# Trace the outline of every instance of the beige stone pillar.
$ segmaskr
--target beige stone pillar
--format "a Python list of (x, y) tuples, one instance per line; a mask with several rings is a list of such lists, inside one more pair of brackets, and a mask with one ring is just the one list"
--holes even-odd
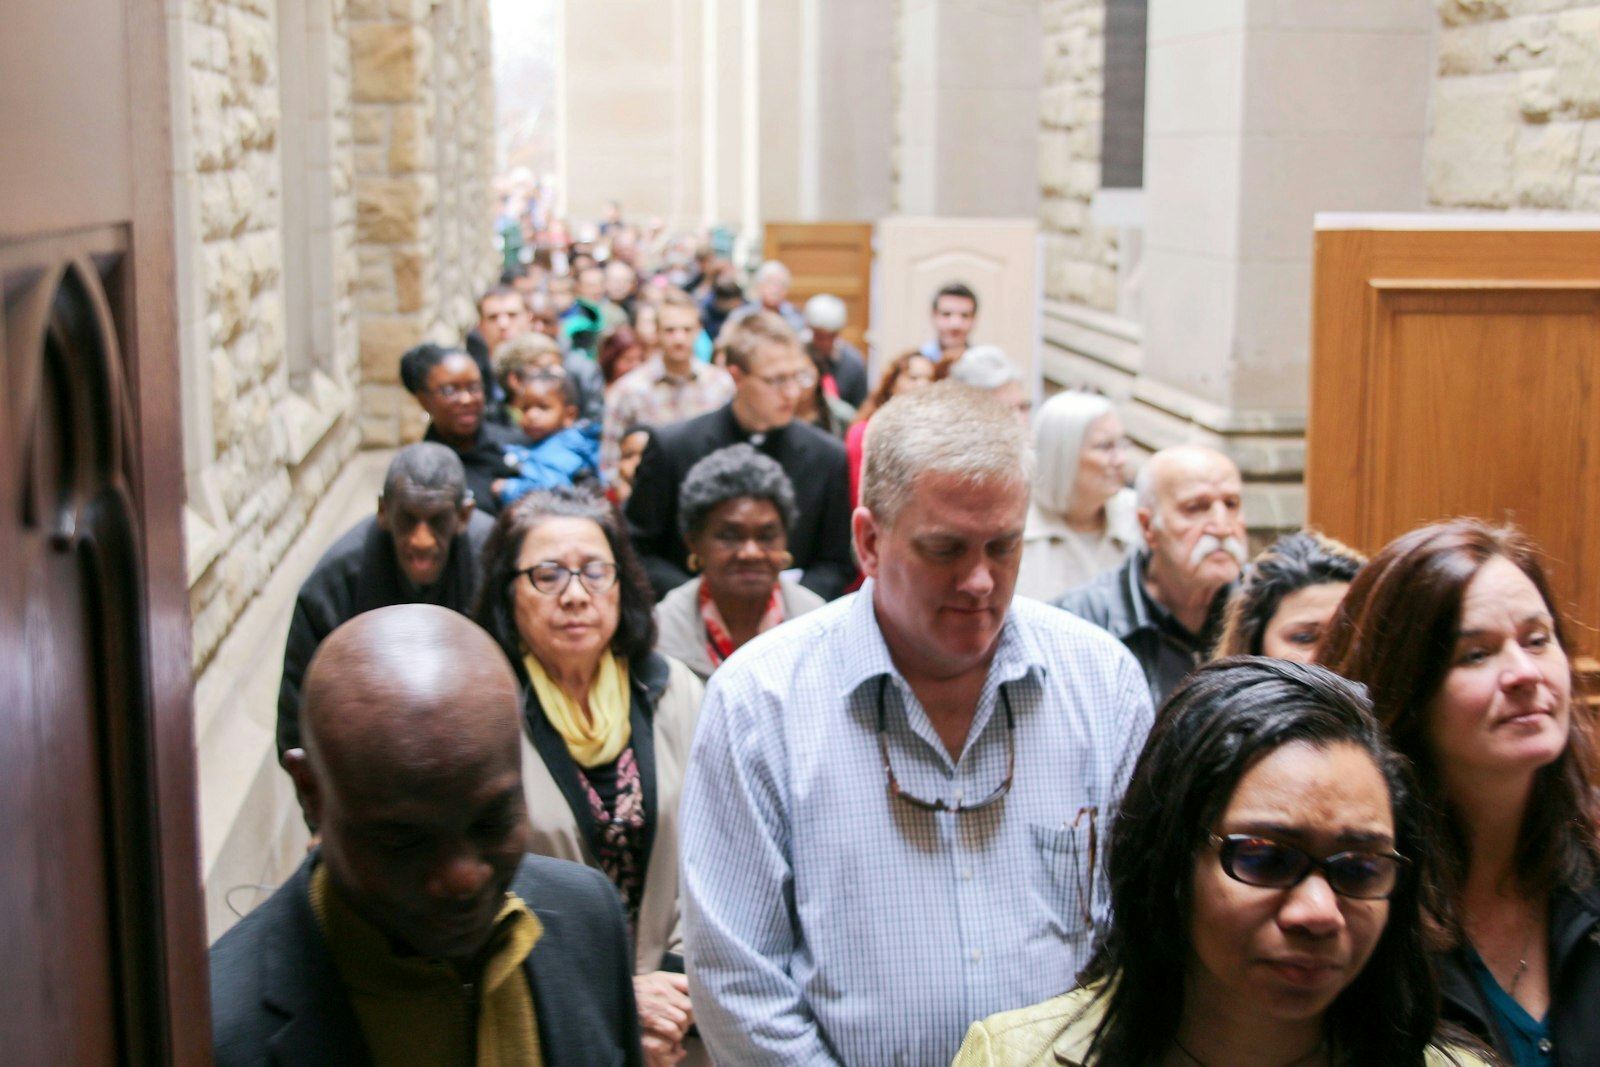
[(1314, 213), (1325, 210), (1415, 210), (1423, 205), (1423, 157), (1434, 11), (1428, 0), (1333, 4), (1260, 0), (1226, 3), (1150, 0), (1146, 122), (1142, 365), (1128, 419), (1131, 432), (1150, 448), (1193, 437), (1224, 442), (1256, 484), (1247, 503), (1254, 527), (1296, 525), (1304, 514), (1298, 479), (1303, 469)]
[(1038, 202), (1037, 159), (1041, 51), (1039, 47), (1040, 6), (1037, 0), (991, 0), (982, 4), (961, 0), (903, 0), (900, 26), (902, 51), (899, 66), (899, 210), (907, 215), (988, 217), (1036, 215)]
[(378, 0), (351, 0), (349, 7), (359, 271), (358, 289), (363, 444), (389, 446), (421, 436), (421, 410), (399, 385), (398, 360), (407, 348), (426, 339), (455, 344), (475, 319), (474, 295), (496, 275), (488, 191), (490, 158), (485, 148), (494, 117), (484, 107), (490, 64), (486, 0), (404, 0), (386, 4)]

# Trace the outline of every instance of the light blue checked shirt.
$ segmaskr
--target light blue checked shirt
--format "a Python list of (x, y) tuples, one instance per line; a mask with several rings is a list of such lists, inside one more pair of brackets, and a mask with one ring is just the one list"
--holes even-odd
[[(1050, 606), (1017, 597), (1010, 608), (963, 753), (952, 762), (923, 709), (894, 667), (876, 622), (870, 581), (861, 592), (787, 623), (744, 647), (715, 673), (706, 692), (681, 803), (682, 873), (689, 979), (698, 1025), (719, 1064), (947, 1065), (970, 1024), (995, 1012), (1031, 1005), (1068, 990), (1092, 948), (1087, 910), (1099, 926), (1108, 921), (1103, 869), (1087, 872), (1089, 819), (1079, 811), (1097, 807), (1101, 843), (1154, 716), (1146, 683), (1135, 661), (1111, 635)], [(888, 749), (900, 788), (923, 799), (973, 803), (991, 794), (1005, 777), (1010, 742), (997, 687), (1003, 684), (1015, 718), (1016, 766), (1011, 792), (990, 807), (960, 814), (926, 812), (890, 796), (876, 736), (880, 681), (885, 674)]]

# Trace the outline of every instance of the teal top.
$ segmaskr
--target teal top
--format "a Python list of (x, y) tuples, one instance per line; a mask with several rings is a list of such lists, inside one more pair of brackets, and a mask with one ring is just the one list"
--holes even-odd
[(1553, 1047), (1550, 1037), (1548, 1016), (1536, 1021), (1500, 984), (1475, 950), (1468, 951), (1472, 972), (1485, 996), (1513, 1067), (1546, 1067), (1550, 1064)]

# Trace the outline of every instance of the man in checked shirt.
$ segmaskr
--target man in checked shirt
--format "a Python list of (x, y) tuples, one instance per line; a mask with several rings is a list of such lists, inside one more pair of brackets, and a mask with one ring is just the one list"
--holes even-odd
[(1153, 718), (1148, 688), (1134, 658), (1105, 632), (1044, 605), (1013, 598), (1032, 462), (1026, 431), (1010, 411), (988, 394), (945, 383), (898, 398), (873, 418), (852, 534), (867, 580), (860, 592), (769, 632), (741, 649), (714, 676), (705, 697), (682, 800), (682, 875), (690, 984), (700, 1030), (718, 1062), (742, 1064), (924, 1065), (949, 1063), (971, 1021), (1070, 989), (1107, 917), (1099, 846)]

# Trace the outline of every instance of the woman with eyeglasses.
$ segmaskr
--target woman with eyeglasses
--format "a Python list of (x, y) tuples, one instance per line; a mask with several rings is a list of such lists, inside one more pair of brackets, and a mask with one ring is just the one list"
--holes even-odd
[(1435, 931), (1445, 1014), (1492, 1044), (1503, 1060), (1515, 1066), (1600, 1064), (1600, 804), (1597, 800), (1592, 712), (1574, 705), (1574, 679), (1559, 610), (1535, 548), (1514, 530), (1461, 520), (1423, 527), (1394, 540), (1361, 569), (1330, 625), (1319, 658), (1333, 669), (1366, 685), (1394, 746), (1415, 764), (1442, 858), (1424, 903)]
[(1363, 1067), (1482, 1063), (1472, 1052), (1436, 1041), (1436, 988), (1425, 951), (1415, 861), (1423, 846), (1421, 809), (1402, 761), (1387, 749), (1362, 689), (1317, 666), (1243, 656), (1203, 666), (1172, 694), (1158, 716), (1111, 829), (1107, 869), (1114, 922), (1078, 989), (1034, 1007), (1003, 1013), (973, 1026), (955, 1062), (960, 1067), (1073, 1064), (1082, 1067)]
[(796, 510), (792, 485), (779, 463), (746, 444), (734, 444), (711, 453), (691, 466), (680, 489), (678, 522), (689, 552), (688, 565), (698, 576), (669, 592), (656, 608), (657, 650), (682, 662), (702, 678), (708, 678), (727, 657), (757, 635), (824, 604), (822, 598), (781, 573), (793, 563), (787, 548), (787, 530)]
[(697, 1041), (684, 1042), (694, 1017), (683, 969), (678, 893), (678, 800), (703, 687), (684, 665), (653, 651), (655, 632), (648, 581), (611, 504), (581, 489), (562, 489), (531, 492), (502, 513), (483, 550), (484, 576), (474, 616), (505, 651), (525, 688), (523, 776), (532, 831), (528, 851), (584, 863), (603, 871), (615, 886), (633, 936), (636, 956), (635, 987), (647, 1061), (653, 1065), (677, 1063), (688, 1051), (701, 1056)]
[(1122, 425), (1112, 402), (1101, 395), (1071, 390), (1056, 394), (1039, 407), (1033, 421), (1037, 461), (1016, 589), (1020, 594), (1049, 601), (1116, 567), (1141, 540), (1133, 490), (1127, 486)]

